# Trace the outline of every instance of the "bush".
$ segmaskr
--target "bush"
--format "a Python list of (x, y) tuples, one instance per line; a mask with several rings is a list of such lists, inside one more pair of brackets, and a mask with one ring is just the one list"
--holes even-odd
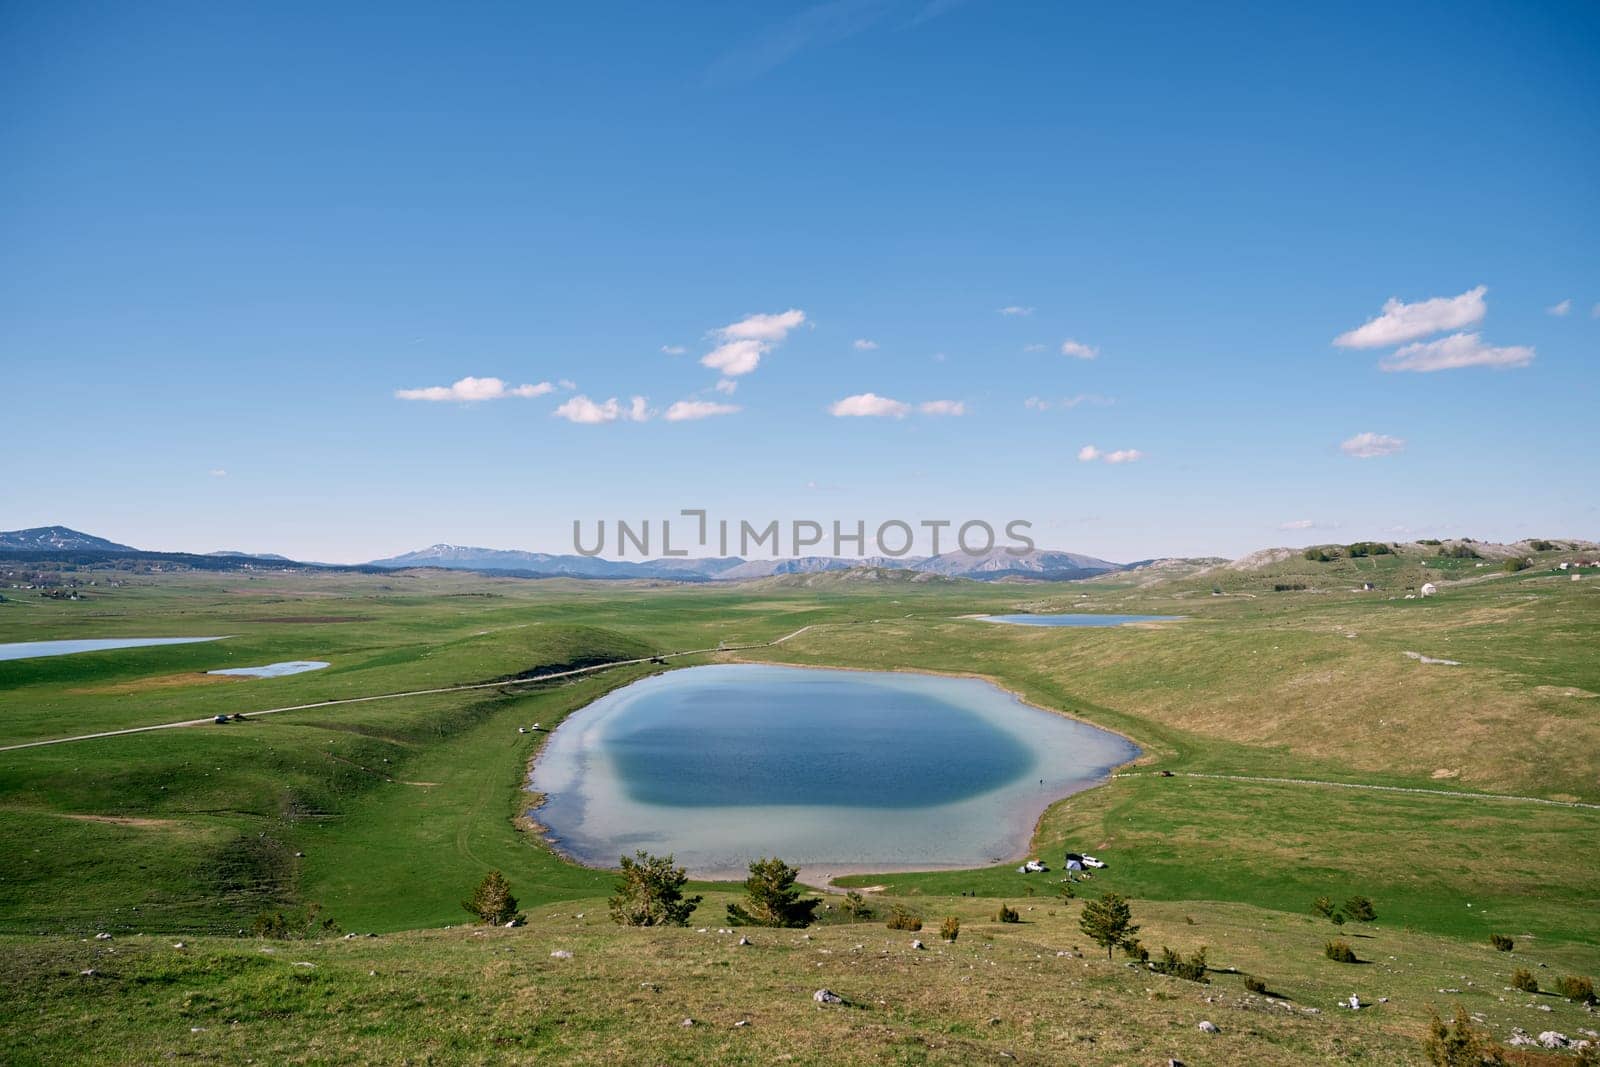
[(850, 891), (846, 895), (843, 907), (847, 914), (856, 919), (870, 919), (873, 913), (871, 908), (862, 894), (856, 891)]
[(673, 856), (655, 857), (641, 850), (636, 852), (636, 858), (620, 857), (622, 875), (609, 902), (611, 917), (619, 924), (634, 926), (686, 926), (692, 913), (703, 897), (684, 898), (683, 888), (687, 881), (686, 869), (673, 866)]
[(948, 942), (955, 942), (960, 934), (960, 918), (952, 915), (945, 918), (942, 923), (940, 931), (942, 939)]
[(1539, 989), (1537, 979), (1527, 968), (1519, 968), (1513, 975), (1511, 981), (1512, 987), (1519, 991), (1529, 993), (1537, 993)]
[(1021, 923), (1020, 915), (1017, 910), (1003, 904), (999, 908), (996, 918), (999, 923)]
[(1557, 985), (1557, 991), (1559, 995), (1577, 1004), (1592, 1005), (1596, 1003), (1596, 995), (1593, 981), (1587, 977), (1575, 975), (1567, 975), (1560, 979)]
[(1441, 554), (1442, 558), (1465, 559), (1476, 559), (1481, 558), (1478, 552), (1468, 545), (1463, 543), (1445, 549)]
[(1308, 561), (1317, 562), (1329, 562), (1332, 558), (1325, 549), (1315, 547), (1306, 549), (1302, 556)]
[(1501, 934), (1491, 934), (1489, 938), (1490, 943), (1496, 950), (1504, 952), (1509, 952), (1513, 950), (1515, 942), (1513, 938), (1509, 936)]
[(1352, 947), (1348, 942), (1341, 940), (1331, 940), (1325, 943), (1324, 953), (1327, 958), (1336, 962), (1347, 963), (1355, 963), (1359, 961)]
[(1364, 896), (1351, 896), (1344, 904), (1344, 913), (1351, 919), (1362, 922), (1371, 922), (1376, 920), (1377, 916), (1373, 902)]
[(1366, 541), (1350, 544), (1347, 549), (1348, 555), (1353, 558), (1391, 554), (1391, 549), (1387, 543)]
[(1149, 962), (1150, 952), (1139, 940), (1133, 939), (1123, 943), (1122, 948), (1128, 957), (1143, 962)]
[(1432, 1016), (1427, 1037), (1424, 1041), (1423, 1050), (1428, 1062), (1436, 1067), (1481, 1067), (1485, 1064), (1503, 1064), (1503, 1060), (1485, 1036), (1474, 1027), (1464, 1007), (1458, 1005), (1452, 1025), (1444, 1023), (1435, 1012)]
[(509, 922), (520, 922), (523, 918), (517, 911), (518, 900), (511, 894), (509, 882), (499, 870), (492, 870), (481, 881), (468, 901), (463, 902), (462, 908), (483, 922), (492, 925), (503, 925)]
[(813, 921), (813, 915), (822, 898), (803, 898), (796, 884), (798, 871), (774, 856), (751, 862), (745, 884), (746, 904), (728, 904), (727, 912), (729, 924), (793, 928), (805, 927)]
[(1540, 539), (1541, 540), (1535, 540), (1530, 543), (1532, 550), (1539, 552), (1546, 552), (1555, 550), (1557, 546), (1553, 543), (1549, 541)]
[(1192, 955), (1186, 959), (1168, 947), (1163, 946), (1160, 960), (1151, 964), (1151, 969), (1159, 973), (1201, 983), (1207, 983), (1207, 950), (1203, 945)]
[(889, 929), (905, 931), (920, 931), (922, 927), (922, 921), (920, 917), (902, 904), (896, 903), (891, 906), (886, 925)]
[(309, 903), (300, 909), (287, 911), (275, 909), (265, 910), (258, 914), (252, 924), (252, 931), (255, 937), (277, 940), (301, 940), (333, 935), (339, 933), (339, 925), (331, 918), (320, 918), (321, 904)]
[(1244, 985), (1248, 992), (1258, 994), (1267, 994), (1267, 988), (1266, 983), (1258, 977), (1247, 975), (1244, 980)]
[(1059, 896), (1064, 900), (1074, 900), (1077, 894), (1075, 883), (1068, 881), (1064, 881), (1059, 885), (1058, 892)]
[(1313, 912), (1318, 915), (1325, 918), (1331, 919), (1335, 913), (1335, 907), (1330, 897), (1324, 896), (1320, 896), (1313, 901), (1312, 908)]

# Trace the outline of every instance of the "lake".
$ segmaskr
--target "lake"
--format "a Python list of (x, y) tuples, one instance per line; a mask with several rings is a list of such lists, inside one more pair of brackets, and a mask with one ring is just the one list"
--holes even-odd
[(287, 661), (265, 665), (212, 670), (205, 673), (212, 675), (271, 678), (286, 676), (323, 669), (330, 666), (330, 662), (320, 661)]
[(1019, 614), (975, 616), (984, 621), (1007, 624), (1042, 627), (1113, 627), (1143, 622), (1172, 621), (1183, 617), (1167, 616), (1109, 614), (1066, 614)]
[(530, 787), (547, 798), (534, 814), (558, 849), (591, 866), (614, 867), (624, 852), (671, 853), (697, 877), (742, 877), (750, 860), (775, 854), (813, 874), (983, 866), (1021, 855), (1039, 816), (1054, 800), (1103, 781), (1112, 768), (1137, 756), (1138, 748), (1121, 736), (1036, 708), (982, 680), (901, 673), (828, 670), (744, 664), (703, 666), (667, 672), (614, 691), (573, 714), (553, 733), (534, 768)]
[(50, 656), (55, 656), (127, 648), (207, 642), (223, 639), (219, 637), (179, 637), (175, 638), (120, 638), (36, 641), (0, 644), (0, 661)]

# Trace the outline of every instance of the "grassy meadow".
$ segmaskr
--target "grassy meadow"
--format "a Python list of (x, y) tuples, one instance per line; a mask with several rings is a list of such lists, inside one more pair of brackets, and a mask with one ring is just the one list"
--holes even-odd
[[(0, 1057), (8, 1062), (141, 1061), (178, 1055), (206, 1062), (503, 1062), (554, 1054), (585, 1063), (649, 1052), (666, 1062), (964, 1062), (1001, 1055), (1037, 1062), (1404, 1062), (1415, 1058), (1429, 1007), (1468, 1006), (1493, 1031), (1595, 1028), (1595, 1017), (1557, 997), (1508, 992), (1510, 968), (1533, 967), (1542, 979), (1600, 971), (1600, 805), (1600, 580), (1571, 582), (1546, 553), (1520, 574), (1412, 555), (1316, 563), (1293, 557), (1256, 570), (1121, 576), (1057, 585), (793, 577), (731, 587), (495, 579), (463, 574), (180, 573), (135, 577), (76, 602), (14, 599), (0, 605), (0, 642), (84, 637), (227, 635), (218, 642), (0, 662), (0, 745), (244, 712), (248, 720), (0, 752)], [(1112, 781), (1053, 806), (1029, 846), (1055, 865), (1063, 848), (1094, 851), (1112, 864), (1078, 887), (1081, 898), (1109, 888), (1131, 896), (1146, 946), (1211, 947), (1210, 985), (1162, 977), (1084, 952), (1073, 903), (1055, 897), (1056, 878), (996, 869), (852, 877), (879, 910), (900, 899), (931, 921), (924, 935), (903, 935), (829, 911), (813, 931), (757, 931), (745, 948), (716, 933), (731, 886), (711, 885), (690, 930), (624, 931), (605, 917), (613, 875), (568, 864), (545, 847), (527, 815), (526, 771), (547, 729), (608, 690), (670, 667), (729, 659), (982, 675), (1038, 704), (1129, 735), (1145, 755)], [(357, 940), (263, 942), (242, 934), (263, 908), (317, 903)], [(522, 930), (469, 929), (460, 902), (488, 868), (505, 870), (531, 919)], [(1011, 610), (1181, 614), (1180, 621), (1112, 629), (1016, 628), (962, 617)], [(515, 678), (621, 659), (770, 641), (810, 626), (787, 642), (527, 684)], [(219, 679), (203, 671), (293, 659), (327, 659), (330, 669), (277, 679)], [(1314, 897), (1375, 899), (1379, 920), (1337, 928), (1309, 913)], [(260, 709), (500, 680), (503, 686), (248, 717)], [(1365, 964), (1333, 964), (1320, 949), (1329, 937), (1349, 938)], [(818, 1008), (809, 993), (826, 984), (848, 999), (839, 1010)], [(1231, 968), (1264, 977), (1273, 997), (1247, 993)], [(939, 917), (963, 917), (956, 945), (938, 942)], [(992, 922), (1000, 902), (1023, 908), (1023, 924)], [(1404, 599), (1424, 579), (1443, 583), (1439, 597)], [(1490, 932), (1517, 939), (1510, 956), (1487, 947)], [(1354, 1013), (1334, 1005), (1354, 992), (1373, 1006)]]

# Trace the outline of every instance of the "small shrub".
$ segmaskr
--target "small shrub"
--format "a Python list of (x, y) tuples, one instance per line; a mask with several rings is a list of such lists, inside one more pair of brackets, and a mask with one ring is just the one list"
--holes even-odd
[(1313, 912), (1321, 917), (1331, 919), (1335, 912), (1335, 907), (1330, 897), (1324, 896), (1320, 896), (1313, 901), (1312, 908)]
[(521, 918), (517, 910), (517, 899), (511, 894), (509, 882), (499, 870), (492, 870), (487, 874), (474, 891), (470, 899), (463, 902), (462, 907), (482, 922), (492, 925), (503, 925), (508, 922), (517, 921)]
[(922, 920), (919, 916), (901, 904), (897, 903), (891, 906), (886, 925), (889, 929), (905, 931), (920, 931), (922, 927)]
[(1512, 987), (1519, 991), (1529, 993), (1536, 993), (1540, 990), (1537, 980), (1530, 970), (1520, 967), (1513, 975), (1511, 981)]
[(1307, 548), (1303, 554), (1305, 560), (1315, 562), (1329, 562), (1331, 558), (1325, 550), (1320, 548)]
[(1150, 965), (1151, 969), (1159, 973), (1201, 983), (1207, 983), (1207, 949), (1203, 946), (1186, 959), (1168, 947), (1163, 946), (1160, 959)]
[(1432, 1016), (1428, 1035), (1423, 1042), (1423, 1050), (1428, 1062), (1436, 1067), (1482, 1067), (1486, 1064), (1503, 1064), (1504, 1060), (1482, 1032), (1473, 1026), (1465, 1008), (1458, 1004), (1452, 1025), (1442, 1021), (1435, 1011)]
[(1002, 904), (999, 909), (996, 917), (998, 922), (1003, 923), (1020, 923), (1021, 919), (1018, 911), (1006, 905)]
[(870, 919), (873, 913), (871, 908), (862, 894), (856, 891), (850, 891), (846, 895), (843, 907), (847, 914), (857, 919)]
[(1531, 567), (1531, 562), (1524, 558), (1513, 557), (1505, 560), (1502, 565), (1502, 570), (1507, 573), (1516, 573)]
[(1075, 898), (1077, 894), (1075, 883), (1069, 881), (1065, 881), (1059, 884), (1058, 893), (1063, 900), (1071, 900)]
[(1345, 916), (1342, 912), (1336, 911), (1331, 914), (1330, 919), (1334, 924), (1340, 926), (1344, 925), (1347, 921)]
[(621, 857), (621, 879), (608, 903), (611, 916), (619, 924), (634, 926), (686, 926), (693, 911), (702, 900), (702, 896), (684, 897), (683, 888), (687, 881), (686, 869), (674, 866), (673, 856), (655, 857), (639, 849), (635, 858)]
[(1557, 991), (1559, 995), (1577, 1004), (1592, 1005), (1597, 1002), (1594, 984), (1590, 978), (1576, 975), (1567, 975), (1560, 979), (1557, 985)]
[(1258, 994), (1267, 994), (1267, 988), (1266, 983), (1258, 977), (1247, 975), (1244, 980), (1244, 985), (1248, 992)]
[(265, 910), (257, 915), (252, 925), (252, 931), (255, 937), (277, 940), (301, 940), (333, 935), (339, 933), (339, 925), (331, 918), (320, 918), (321, 904), (309, 903), (300, 909), (287, 911), (275, 909)]
[(1513, 938), (1509, 936), (1501, 934), (1491, 934), (1489, 940), (1492, 946), (1497, 950), (1503, 952), (1509, 952), (1513, 950), (1515, 942)]
[(1140, 940), (1133, 939), (1124, 943), (1121, 947), (1128, 957), (1143, 962), (1148, 962), (1150, 955), (1148, 948), (1144, 946)]
[(1324, 953), (1327, 958), (1336, 962), (1347, 963), (1355, 963), (1359, 962), (1353, 949), (1348, 942), (1336, 939), (1325, 942)]
[(957, 939), (960, 931), (960, 918), (952, 915), (945, 918), (941, 924), (940, 932), (943, 940), (954, 943)]
[(1530, 546), (1534, 551), (1543, 552), (1553, 551), (1557, 546), (1553, 543), (1549, 541), (1540, 539), (1531, 542)]
[(1343, 909), (1348, 918), (1362, 922), (1371, 922), (1376, 920), (1377, 914), (1373, 902), (1368, 898), (1357, 895), (1349, 898), (1345, 903)]

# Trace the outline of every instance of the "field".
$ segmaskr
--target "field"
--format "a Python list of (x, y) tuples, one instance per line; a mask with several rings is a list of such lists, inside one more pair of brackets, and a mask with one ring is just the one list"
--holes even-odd
[[(651, 1051), (664, 1060), (838, 1062), (966, 1062), (1010, 1056), (1036, 1062), (1401, 1062), (1415, 1058), (1429, 1009), (1466, 1005), (1492, 1032), (1595, 1029), (1594, 1016), (1563, 999), (1508, 992), (1513, 967), (1534, 968), (1547, 989), (1560, 974), (1600, 972), (1600, 759), (1600, 593), (1547, 565), (1511, 575), (1450, 560), (1386, 557), (1054, 585), (793, 578), (729, 587), (528, 581), (457, 574), (163, 574), (92, 587), (85, 602), (13, 599), (0, 605), (0, 641), (113, 636), (228, 635), (227, 641), (0, 663), (0, 746), (243, 712), (247, 720), (0, 751), (0, 910), (1, 1056), (11, 1062), (144, 1061), (172, 1054), (211, 1060), (491, 1062), (557, 1053), (584, 1063)], [(540, 843), (522, 784), (543, 733), (527, 733), (652, 670), (730, 659), (984, 675), (1037, 704), (1128, 734), (1146, 753), (1117, 779), (1052, 807), (1031, 846), (1054, 863), (1071, 846), (1111, 860), (1080, 893), (1126, 892), (1153, 948), (1211, 946), (1211, 985), (1180, 982), (1083, 953), (1074, 903), (1012, 868), (852, 878), (881, 908), (899, 898), (931, 920), (922, 952), (880, 923), (847, 923), (836, 906), (811, 934), (759, 931), (743, 949), (717, 933), (731, 886), (714, 885), (689, 931), (623, 931), (604, 916), (612, 875), (567, 864)], [(268, 943), (241, 936), (261, 909), (312, 903), (366, 939)], [(1007, 627), (962, 616), (1019, 609), (1181, 614), (1182, 621), (1101, 630)], [(531, 917), (523, 930), (468, 929), (459, 902), (488, 868), (504, 869)], [(203, 670), (291, 659), (328, 659), (331, 669), (278, 679), (216, 681)], [(1337, 928), (1309, 913), (1312, 899), (1360, 894), (1377, 901), (1378, 921)], [(533, 684), (515, 679), (625, 659), (752, 644)], [(251, 716), (262, 709), (495, 681), (490, 687)], [(1366, 964), (1333, 964), (1320, 950), (1334, 935), (1349, 938)], [(1233, 969), (1262, 976), (1282, 1006), (1246, 992)], [(809, 993), (824, 984), (848, 998), (840, 1010), (817, 1008)], [(962, 915), (962, 939), (942, 946), (937, 919)], [(1019, 925), (992, 922), (1001, 901), (1026, 909)], [(1423, 579), (1444, 583), (1440, 597), (1404, 598)], [(1490, 932), (1517, 939), (1510, 957), (1487, 946)], [(1334, 1005), (1353, 993), (1372, 1006), (1355, 1013)]]

